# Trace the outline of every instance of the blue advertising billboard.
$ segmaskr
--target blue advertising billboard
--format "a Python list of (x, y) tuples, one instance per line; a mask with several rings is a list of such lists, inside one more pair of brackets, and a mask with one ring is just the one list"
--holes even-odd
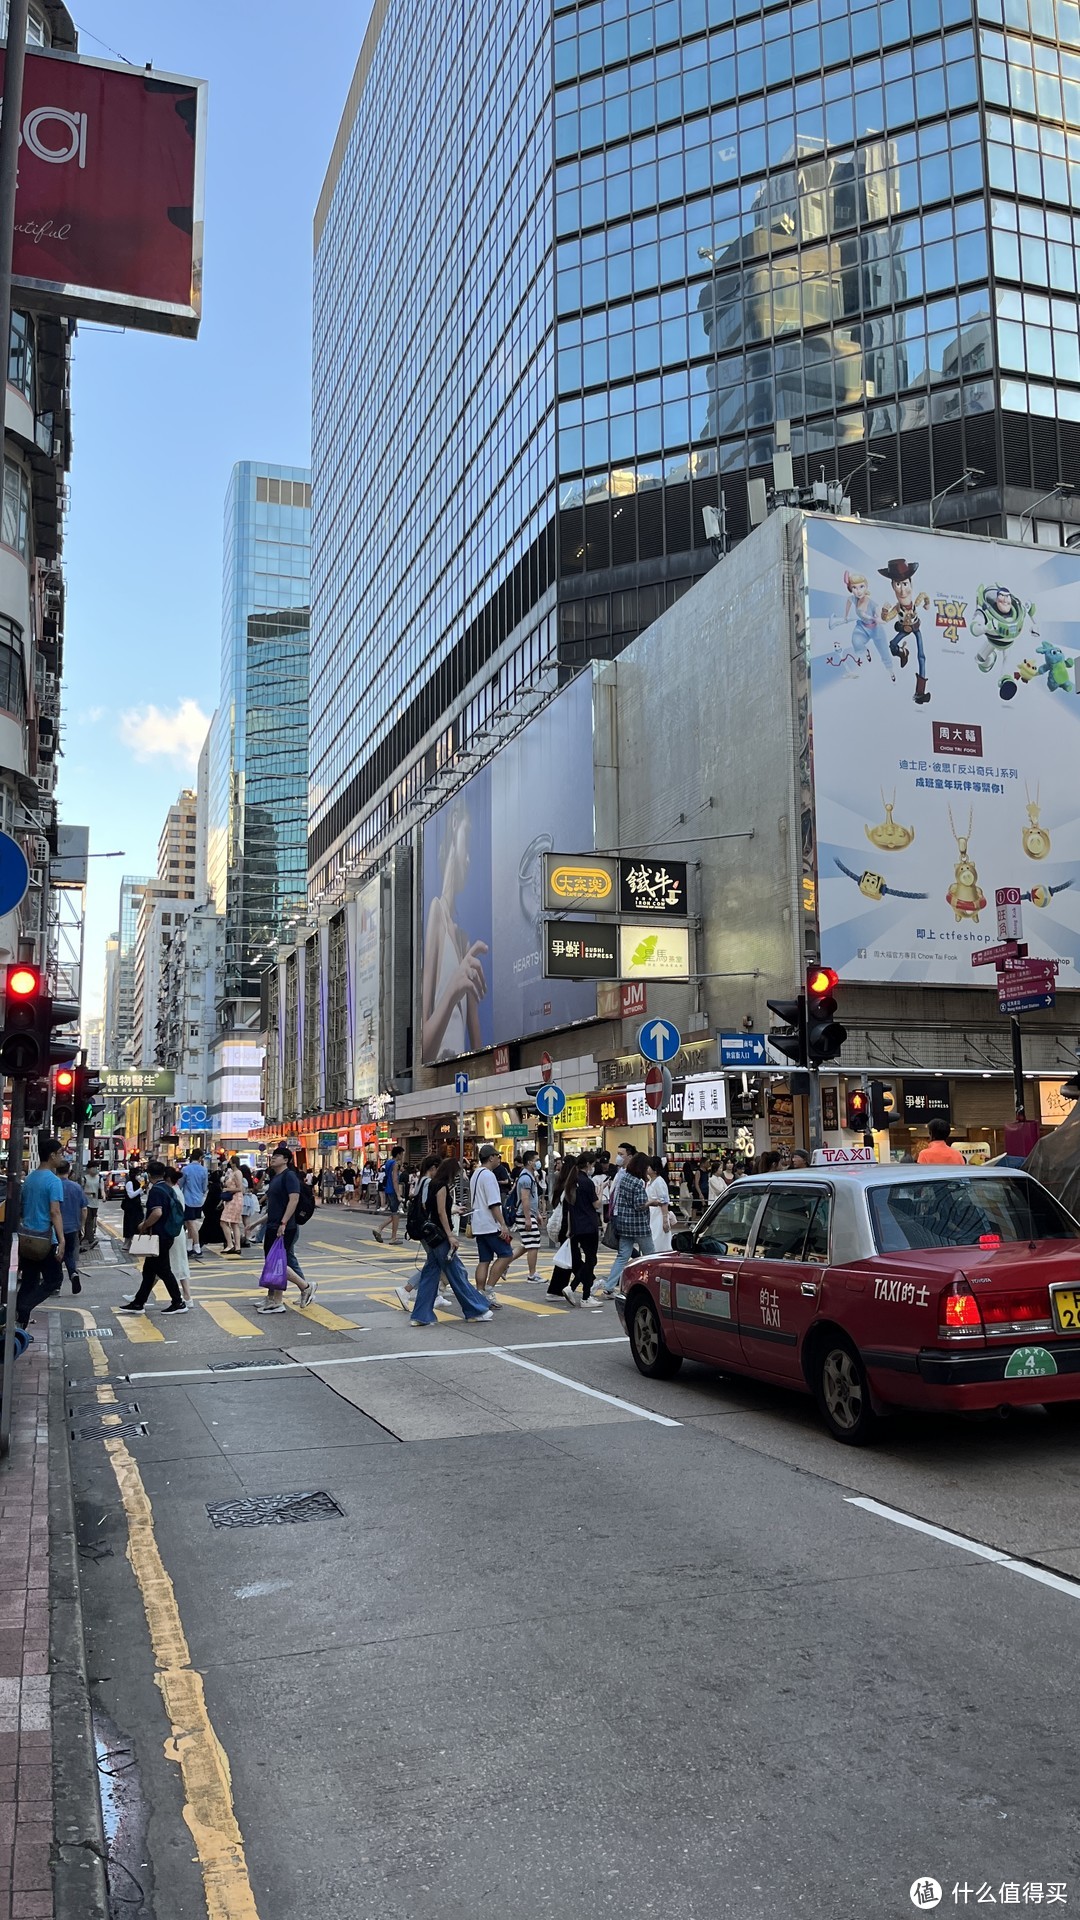
[(542, 855), (558, 850), (581, 852), (593, 849), (593, 727), (591, 675), (584, 672), (426, 822), (423, 833), (422, 1057), (429, 1065), (595, 1017), (595, 987), (587, 983), (550, 981), (543, 976), (542, 907)]

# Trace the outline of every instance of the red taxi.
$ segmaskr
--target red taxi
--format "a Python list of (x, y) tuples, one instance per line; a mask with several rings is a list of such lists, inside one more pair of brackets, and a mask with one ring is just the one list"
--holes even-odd
[(650, 1377), (672, 1377), (685, 1358), (812, 1394), (831, 1433), (843, 1443), (864, 1443), (891, 1409), (974, 1411), (1021, 1404), (1080, 1400), (1080, 1225), (1043, 1187), (1021, 1170), (895, 1164), (774, 1174), (737, 1181), (691, 1230), (674, 1234), (672, 1251), (642, 1257), (625, 1267), (617, 1305), (637, 1368)]

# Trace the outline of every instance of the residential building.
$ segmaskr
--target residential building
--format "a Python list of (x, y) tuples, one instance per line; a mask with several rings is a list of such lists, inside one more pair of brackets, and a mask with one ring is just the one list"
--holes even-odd
[(176, 1075), (175, 1104), (207, 1105), (209, 1098), (212, 1050), (217, 1037), (217, 987), (223, 959), (223, 923), (211, 904), (193, 905), (174, 929), (169, 945), (163, 952), (158, 1007), (158, 1024), (155, 1064), (174, 1070)]
[(920, 7), (809, 0), (795, 9), (748, 0), (530, 1), (457, 14), (392, 0), (373, 9), (315, 217), (310, 900), (317, 907), (382, 862), (444, 792), (572, 668), (616, 655), (713, 564), (702, 515), (724, 495), (729, 540), (748, 530), (748, 480), (773, 482), (775, 453), (789, 439), (796, 487), (838, 475), (859, 512), (1062, 544), (1080, 513), (1057, 484), (1080, 486), (1080, 189), (1080, 33), (1073, 8), (945, 0)]
[(136, 1064), (137, 1050), (135, 1044), (136, 946), (140, 910), (145, 889), (152, 884), (150, 876), (128, 876), (122, 878), (120, 890), (115, 980), (110, 1019), (106, 1034), (106, 1062), (109, 1067), (130, 1067)]
[(105, 971), (102, 1001), (102, 1062), (110, 1065), (115, 1064), (118, 1058), (116, 1047), (116, 1027), (119, 981), (119, 965), (120, 937), (118, 931), (107, 938), (105, 948)]
[[(308, 686), (311, 488), (307, 470), (243, 461), (233, 469), (225, 507), (223, 619), (220, 699), (204, 756), (208, 786), (205, 830), (207, 893), (223, 923), (222, 967), (217, 985), (217, 1032), (210, 1071), (211, 1133), (224, 1146), (246, 1145), (248, 1131), (260, 1121), (263, 1047), (260, 1019), (260, 974), (286, 928), (305, 915), (308, 790)], [(195, 866), (198, 873), (202, 847), (197, 808)]]
[(194, 899), (196, 895), (196, 830), (197, 796), (194, 789), (184, 789), (168, 812), (159, 838), (157, 875), (158, 885), (174, 888), (177, 898)]
[(191, 900), (180, 900), (171, 890), (151, 883), (144, 887), (137, 924), (132, 1029), (133, 1065), (146, 1069), (155, 1063), (158, 1050), (163, 977), (166, 956), (178, 931), (192, 908)]
[(103, 1038), (104, 1028), (104, 1017), (96, 1016), (83, 1021), (82, 1035), (87, 1067), (93, 1070), (100, 1070), (104, 1064)]

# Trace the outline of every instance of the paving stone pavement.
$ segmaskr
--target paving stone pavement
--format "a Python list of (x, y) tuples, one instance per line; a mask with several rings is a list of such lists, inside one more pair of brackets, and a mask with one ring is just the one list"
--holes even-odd
[(53, 1807), (50, 1684), (48, 1674), (49, 1624), (48, 1597), (49, 1559), (48, 1351), (41, 1339), (15, 1365), (11, 1452), (0, 1465), (0, 1920), (52, 1920), (54, 1912), (50, 1860), (53, 1834)]

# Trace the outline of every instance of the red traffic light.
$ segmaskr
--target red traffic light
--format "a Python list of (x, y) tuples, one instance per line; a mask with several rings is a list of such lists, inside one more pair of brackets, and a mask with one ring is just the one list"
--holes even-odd
[(807, 993), (818, 998), (832, 993), (839, 984), (839, 977), (833, 969), (820, 966), (811, 966), (807, 973)]
[(6, 978), (6, 993), (9, 998), (25, 999), (32, 997), (40, 992), (42, 983), (40, 973), (35, 969), (27, 965), (16, 965), (8, 968)]
[(55, 1084), (57, 1091), (68, 1091), (74, 1086), (75, 1076), (73, 1070), (66, 1068), (61, 1068), (56, 1071)]

